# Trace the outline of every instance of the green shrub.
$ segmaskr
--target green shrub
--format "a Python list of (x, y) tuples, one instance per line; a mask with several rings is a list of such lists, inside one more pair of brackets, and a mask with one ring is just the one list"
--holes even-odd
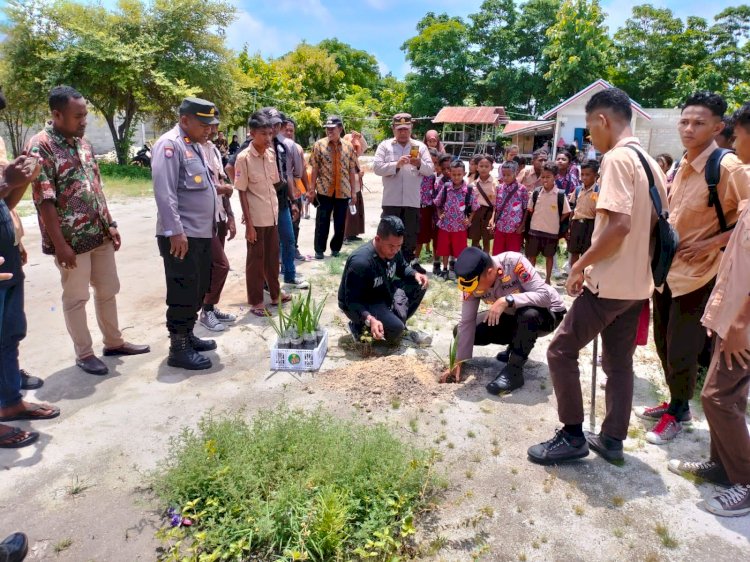
[(433, 458), (427, 453), (397, 440), (383, 424), (370, 427), (336, 419), (319, 410), (309, 413), (282, 408), (260, 412), (250, 424), (238, 417), (204, 417), (197, 431), (186, 429), (170, 443), (171, 454), (156, 474), (154, 487), (159, 497), (193, 521), (193, 527), (163, 527), (157, 535), (168, 544), (165, 560), (300, 560), (323, 561), (368, 559), (373, 560), (394, 560), (404, 553), (414, 532), (413, 517), (426, 506), (436, 483), (431, 471)]
[(130, 165), (122, 165), (110, 163), (99, 162), (98, 164), (101, 174), (105, 178), (118, 178), (144, 180), (151, 180), (151, 170), (148, 168)]

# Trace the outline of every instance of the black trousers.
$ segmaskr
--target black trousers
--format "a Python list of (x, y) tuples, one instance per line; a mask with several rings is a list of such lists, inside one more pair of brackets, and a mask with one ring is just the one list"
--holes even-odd
[(330, 228), (331, 217), (333, 217), (334, 229), (334, 233), (330, 243), (331, 252), (339, 252), (343, 244), (346, 219), (346, 214), (348, 211), (349, 198), (336, 198), (318, 194), (317, 199), (319, 202), (316, 212), (316, 220), (314, 242), (314, 248), (316, 253), (324, 254), (328, 240)]
[(211, 248), (212, 238), (188, 238), (188, 251), (183, 259), (178, 259), (170, 254), (170, 238), (162, 236), (157, 236), (157, 242), (164, 264), (167, 291), (166, 300), (167, 307), (166, 318), (167, 328), (170, 334), (186, 334), (192, 331), (205, 296), (209, 289), (212, 257)]
[(553, 313), (549, 309), (536, 307), (524, 307), (519, 309), (515, 315), (507, 314), (501, 314), (499, 325), (489, 326), (486, 322), (482, 322), (477, 325), (474, 346), (483, 346), (493, 344), (510, 345), (512, 354), (527, 358), (533, 348), (538, 337), (544, 336), (554, 331), (563, 319), (564, 313)]
[(411, 262), (414, 258), (420, 227), (420, 208), (391, 206), (383, 206), (382, 211), (381, 218), (390, 215), (399, 217), (404, 222), (405, 234), (402, 249), (402, 253), (407, 262)]
[[(385, 338), (389, 344), (398, 344), (405, 329), (405, 321), (412, 317), (419, 307), (426, 293), (426, 289), (419, 285), (415, 279), (398, 280), (393, 286), (404, 291), (408, 303), (407, 306), (406, 319), (402, 320), (394, 311), (394, 303), (386, 303), (369, 305), (368, 310), (376, 319), (383, 323)], [(345, 314), (353, 322), (356, 332), (361, 332), (365, 326), (362, 318), (357, 314), (344, 310)]]

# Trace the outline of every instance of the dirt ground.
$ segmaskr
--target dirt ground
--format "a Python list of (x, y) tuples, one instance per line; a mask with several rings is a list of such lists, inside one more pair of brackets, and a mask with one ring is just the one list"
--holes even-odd
[[(159, 543), (154, 537), (163, 509), (149, 492), (149, 475), (167, 453), (169, 441), (184, 426), (194, 426), (205, 411), (244, 410), (247, 416), (284, 401), (296, 408), (323, 405), (341, 416), (366, 422), (385, 421), (407, 441), (442, 452), (439, 468), (451, 481), (437, 510), (421, 521), (418, 539), (431, 547), (426, 559), (452, 561), (477, 560), (690, 560), (737, 561), (750, 559), (750, 518), (718, 519), (697, 505), (715, 490), (712, 485), (697, 485), (666, 470), (669, 458), (705, 458), (708, 450), (707, 424), (696, 403), (697, 422), (667, 447), (648, 446), (642, 437), (647, 428), (633, 415), (624, 466), (612, 466), (595, 455), (575, 464), (545, 468), (526, 461), (527, 446), (550, 438), (558, 425), (554, 398), (544, 357), (549, 338), (538, 341), (527, 370), (526, 385), (511, 395), (493, 398), (483, 388), (497, 373), (496, 348), (477, 348), (477, 357), (464, 368), (465, 382), (441, 387), (434, 382), (447, 356), (451, 328), (458, 316), (459, 297), (455, 286), (436, 280), (412, 325), (434, 334), (432, 349), (405, 347), (362, 361), (351, 348), (337, 344), (346, 333), (343, 317), (336, 309), (337, 266), (329, 259), (301, 264), (300, 273), (313, 281), (316, 295), (330, 292), (323, 319), (330, 332), (331, 346), (321, 374), (270, 373), (268, 348), (275, 334), (266, 321), (248, 316), (244, 285), (244, 244), (239, 240), (226, 244), (232, 269), (221, 306), (239, 315), (239, 322), (227, 332), (215, 336), (219, 345), (212, 370), (192, 374), (166, 366), (168, 342), (164, 325), (164, 280), (154, 238), (155, 206), (152, 199), (132, 199), (111, 204), (124, 239), (117, 263), (122, 289), (118, 299), (121, 325), (128, 341), (151, 344), (152, 353), (132, 358), (104, 358), (111, 370), (107, 377), (89, 376), (75, 367), (73, 351), (61, 314), (59, 276), (49, 256), (42, 255), (35, 215), (24, 218), (31, 264), (27, 265), (26, 297), (29, 333), (21, 348), (21, 366), (46, 380), (44, 388), (28, 394), (30, 399), (54, 402), (63, 409), (59, 419), (32, 424), (42, 435), (38, 445), (17, 451), (0, 450), (0, 465), (5, 471), (0, 483), (0, 534), (23, 530), (30, 536), (30, 560), (122, 562), (157, 559)], [(661, 375), (652, 346), (637, 350), (635, 405), (651, 404), (657, 397)], [(368, 232), (375, 232), (382, 187), (378, 178), (369, 173), (365, 195)], [(585, 403), (589, 402), (591, 352), (584, 350), (581, 360)], [(302, 251), (311, 255), (314, 220), (302, 220)], [(89, 317), (95, 342), (100, 338), (90, 302)], [(597, 390), (598, 421), (602, 415), (603, 391)]]

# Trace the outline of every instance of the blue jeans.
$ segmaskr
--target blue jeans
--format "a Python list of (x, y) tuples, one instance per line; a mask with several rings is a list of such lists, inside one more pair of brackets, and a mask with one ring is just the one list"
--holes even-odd
[(17, 405), (22, 400), (21, 389), (21, 376), (19, 368), (19, 344), (26, 334), (26, 319), (24, 309), (23, 280), (22, 282), (0, 287), (0, 407), (6, 408)]
[(282, 264), (282, 270), (284, 277), (284, 282), (291, 283), (296, 279), (295, 254), (296, 244), (290, 208), (287, 208), (279, 210), (278, 227), (280, 246), (280, 253)]

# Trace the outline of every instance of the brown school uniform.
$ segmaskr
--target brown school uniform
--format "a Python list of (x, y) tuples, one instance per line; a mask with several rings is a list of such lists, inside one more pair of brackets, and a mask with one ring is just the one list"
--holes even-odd
[(714, 351), (701, 396), (703, 408), (709, 425), (711, 440), (711, 459), (720, 463), (733, 484), (750, 484), (750, 437), (745, 417), (750, 387), (750, 369), (744, 369), (735, 361), (730, 371), (719, 351), (721, 340), (725, 338), (736, 317), (738, 309), (748, 297), (748, 281), (750, 277), (750, 205), (745, 205), (722, 258), (715, 286), (708, 301), (702, 320), (703, 325), (715, 333)]
[[(721, 258), (721, 250), (705, 251), (694, 261), (689, 263), (678, 252), (671, 266), (665, 286), (653, 294), (654, 339), (672, 399), (687, 401), (693, 397), (697, 378), (699, 356), (706, 343), (706, 336), (700, 320), (712, 289)], [(717, 146), (714, 142), (692, 161), (683, 160), (674, 179), (669, 195), (670, 222), (678, 232), (681, 245), (708, 239), (720, 234), (719, 222), (714, 209), (708, 206), (708, 191), (705, 175), (706, 161)], [(750, 196), (750, 176), (735, 155), (729, 154), (722, 158), (720, 180), (717, 189), (727, 224), (732, 225), (737, 221), (739, 201)]]
[[(528, 209), (531, 215), (526, 252), (527, 257), (534, 258), (540, 253), (546, 257), (554, 256), (557, 248), (560, 226), (560, 213), (558, 209), (558, 194), (560, 190), (554, 188), (548, 191), (541, 188), (535, 205), (533, 194), (529, 198)], [(563, 205), (562, 214), (570, 213), (570, 208), (567, 198), (563, 196)]]
[(570, 238), (568, 244), (568, 250), (574, 254), (582, 254), (586, 252), (590, 246), (595, 222), (596, 212), (596, 207), (598, 196), (598, 184), (595, 184), (588, 188), (582, 186), (577, 196), (573, 194), (575, 207), (572, 218), (570, 228)]
[[(626, 144), (640, 145), (636, 137), (628, 137), (620, 141), (603, 158), (600, 171), (600, 187), (593, 240), (601, 236), (609, 221), (608, 211), (626, 214), (631, 217), (631, 228), (619, 249), (611, 256), (586, 268), (584, 292), (575, 299), (569, 312), (565, 317), (548, 349), (547, 358), (557, 400), (559, 420), (564, 424), (582, 424), (584, 415), (578, 360), (579, 351), (601, 333), (603, 370), (608, 374), (606, 392), (606, 415), (601, 428), (603, 433), (613, 438), (626, 439), (632, 404), (633, 386), (633, 355), (639, 318), (644, 302), (653, 290), (653, 279), (650, 268), (650, 236), (653, 214), (646, 174), (636, 154)], [(662, 201), (666, 205), (665, 177), (654, 160), (640, 149), (651, 166)]]
[(263, 285), (266, 281), (272, 301), (278, 299), (280, 294), (279, 271), (278, 199), (274, 185), (280, 180), (273, 150), (269, 148), (260, 155), (252, 144), (248, 148), (241, 152), (235, 164), (235, 189), (247, 192), (250, 219), (257, 233), (257, 241), (253, 244), (247, 241), (246, 280), (248, 303), (254, 307), (263, 303)]
[(473, 182), (476, 198), (480, 206), (474, 215), (468, 233), (473, 246), (478, 246), (480, 241), (488, 248), (494, 234), (488, 229), (489, 223), (493, 215), (498, 180), (490, 176), (486, 182), (478, 178)]
[(530, 192), (537, 187), (541, 187), (541, 178), (535, 171), (533, 165), (528, 165), (518, 172), (517, 179), (518, 183), (524, 185)]

